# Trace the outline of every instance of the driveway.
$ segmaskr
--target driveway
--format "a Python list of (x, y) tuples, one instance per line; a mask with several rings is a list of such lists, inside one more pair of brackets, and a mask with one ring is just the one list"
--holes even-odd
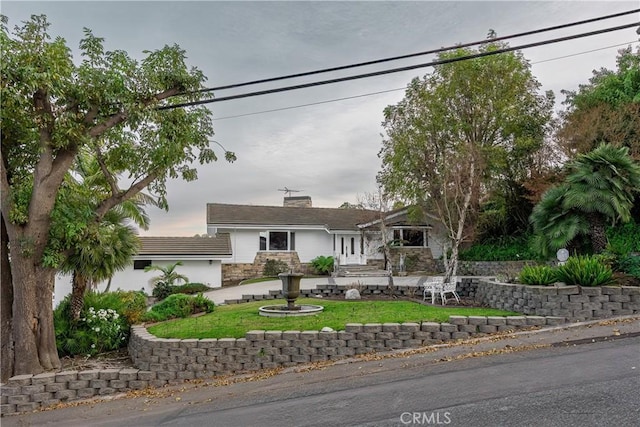
[[(243, 295), (266, 295), (272, 290), (282, 290), (282, 283), (280, 280), (270, 280), (270, 281), (219, 288), (203, 294), (217, 304), (222, 304), (226, 300), (237, 299), (241, 299)], [(387, 277), (319, 277), (317, 278), (303, 278), (300, 285), (301, 289), (316, 289), (317, 285), (328, 284), (348, 285), (357, 283), (364, 285), (385, 285), (389, 282)], [(394, 284), (406, 286), (419, 286), (424, 279), (422, 276), (412, 276), (394, 277)]]

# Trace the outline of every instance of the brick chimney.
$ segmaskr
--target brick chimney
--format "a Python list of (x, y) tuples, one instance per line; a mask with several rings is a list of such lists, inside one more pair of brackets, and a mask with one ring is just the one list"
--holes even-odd
[(292, 196), (290, 197), (284, 197), (284, 201), (283, 206), (286, 207), (299, 207), (312, 208), (312, 201), (310, 196)]

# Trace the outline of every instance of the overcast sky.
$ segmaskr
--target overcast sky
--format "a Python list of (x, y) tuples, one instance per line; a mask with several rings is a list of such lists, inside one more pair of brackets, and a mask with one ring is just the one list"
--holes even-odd
[[(64, 37), (70, 47), (76, 50), (84, 27), (91, 28), (96, 36), (104, 37), (107, 50), (126, 49), (133, 57), (142, 57), (142, 51), (176, 43), (186, 50), (190, 63), (205, 72), (210, 87), (396, 56), (485, 38), (490, 28), (501, 36), (638, 8), (639, 1), (588, 1), (437, 2), (179, 2), (175, 1), (135, 2), (22, 2), (2, 1), (1, 8), (11, 27), (35, 14), (46, 14), (51, 24), (50, 33)], [(151, 228), (142, 235), (187, 236), (206, 232), (205, 206), (207, 202), (264, 205), (282, 205), (283, 187), (302, 191), (293, 195), (311, 195), (314, 207), (337, 207), (346, 201), (354, 203), (365, 193), (375, 191), (375, 177), (380, 168), (381, 128), (384, 107), (402, 100), (403, 89), (412, 78), (432, 71), (423, 69), (283, 93), (210, 104), (215, 119), (215, 139), (239, 158), (233, 165), (222, 160), (199, 168), (199, 179), (194, 182), (171, 181), (168, 185), (169, 213), (150, 207)], [(545, 90), (554, 90), (560, 107), (562, 89), (572, 90), (589, 79), (594, 68), (615, 68), (616, 45), (637, 43), (636, 27), (629, 29), (522, 51)], [(511, 46), (638, 21), (638, 14), (511, 41)], [(256, 90), (430, 61), (432, 55), (375, 66), (250, 88)], [(400, 88), (388, 93), (268, 113), (249, 114), (354, 96)], [(240, 93), (241, 89), (215, 92), (217, 97)]]

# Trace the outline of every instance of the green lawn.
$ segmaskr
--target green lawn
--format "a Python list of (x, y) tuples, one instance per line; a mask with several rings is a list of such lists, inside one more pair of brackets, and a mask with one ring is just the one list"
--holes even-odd
[(263, 305), (283, 305), (287, 303), (283, 300), (264, 301), (216, 307), (213, 313), (197, 317), (168, 321), (149, 327), (149, 331), (157, 337), (186, 339), (193, 338), (243, 338), (246, 332), (253, 330), (278, 330), (282, 331), (293, 330), (319, 330), (326, 326), (338, 330), (344, 330), (346, 323), (394, 323), (427, 321), (444, 322), (448, 320), (449, 315), (496, 316), (519, 315), (517, 313), (488, 308), (432, 306), (424, 305), (410, 301), (341, 301), (310, 299), (298, 299), (296, 304), (312, 304), (324, 306), (324, 312), (314, 316), (277, 318), (260, 316), (257, 309)]

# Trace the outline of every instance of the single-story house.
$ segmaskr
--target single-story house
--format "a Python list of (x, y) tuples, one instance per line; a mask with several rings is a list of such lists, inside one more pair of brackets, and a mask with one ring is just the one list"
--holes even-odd
[[(185, 276), (193, 283), (202, 283), (213, 288), (220, 287), (222, 283), (222, 261), (231, 258), (231, 250), (230, 235), (225, 233), (219, 233), (214, 236), (202, 237), (140, 237), (141, 247), (138, 254), (133, 257), (132, 264), (124, 270), (118, 272), (111, 278), (110, 290), (142, 290), (150, 295), (152, 291), (151, 279), (159, 275), (160, 271), (144, 271), (145, 267), (150, 265), (167, 266), (179, 261), (183, 262), (181, 266), (176, 267), (176, 271)], [(57, 275), (55, 286), (54, 306), (58, 304), (64, 297), (70, 293), (72, 288), (70, 275)], [(104, 290), (107, 285), (107, 281), (97, 284), (98, 290)]]
[(361, 265), (382, 268), (384, 256), (381, 250), (382, 243), (380, 222), (384, 219), (388, 242), (394, 240), (398, 245), (393, 248), (393, 266), (398, 265), (401, 252), (405, 261), (411, 261), (415, 270), (430, 270), (434, 268), (433, 260), (441, 255), (441, 239), (433, 238), (442, 235), (442, 229), (433, 218), (417, 223), (409, 221), (407, 207), (382, 214), (375, 210), (331, 208), (314, 208), (309, 196), (285, 197), (283, 206), (263, 206), (211, 203), (207, 204), (207, 233), (213, 236), (223, 233), (230, 235), (232, 256), (222, 260), (223, 281), (235, 281), (261, 275), (265, 263), (269, 258), (286, 262), (294, 271), (311, 272), (309, 262), (319, 256), (333, 256), (339, 266)]

